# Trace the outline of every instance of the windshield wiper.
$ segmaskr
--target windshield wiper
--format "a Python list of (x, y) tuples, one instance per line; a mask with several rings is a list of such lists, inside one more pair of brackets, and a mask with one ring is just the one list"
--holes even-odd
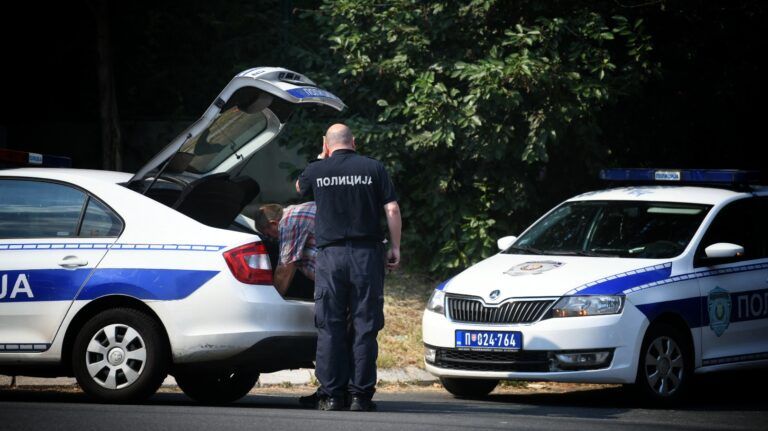
[(516, 250), (538, 255), (546, 254), (544, 251), (536, 248), (524, 246), (514, 246), (504, 251), (508, 253), (512, 250)]
[(550, 254), (565, 255), (585, 256), (592, 257), (619, 257), (615, 254), (609, 254), (586, 250), (559, 250), (555, 252), (553, 252)]

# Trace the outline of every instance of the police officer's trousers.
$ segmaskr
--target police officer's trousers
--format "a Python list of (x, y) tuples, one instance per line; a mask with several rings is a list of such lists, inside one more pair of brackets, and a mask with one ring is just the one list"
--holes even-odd
[(320, 384), (319, 394), (327, 396), (343, 396), (346, 392), (370, 399), (375, 391), (376, 376), (376, 361), (378, 353), (377, 334), (384, 324), (383, 303), (384, 257), (383, 245), (379, 243), (349, 241), (326, 247), (318, 251), (316, 262), (315, 305), (315, 323), (318, 330), (318, 337), (315, 374)]

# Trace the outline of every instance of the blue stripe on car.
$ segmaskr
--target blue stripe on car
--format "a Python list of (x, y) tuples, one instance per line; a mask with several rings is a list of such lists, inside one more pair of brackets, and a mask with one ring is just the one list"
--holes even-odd
[[(218, 271), (166, 269), (100, 269), (87, 269), (58, 269), (7, 271), (1, 272), (6, 281), (6, 294), (0, 299), (0, 303), (47, 301), (70, 301), (74, 299), (88, 300), (111, 294), (122, 294), (145, 300), (176, 300), (185, 298), (201, 287), (216, 275)], [(23, 291), (11, 299), (12, 288), (23, 274), (33, 293), (32, 298)], [(93, 274), (78, 295), (78, 291), (93, 270)]]
[(687, 323), (689, 327), (694, 328), (704, 326), (702, 322), (702, 297), (695, 297), (677, 300), (637, 305), (635, 306), (651, 321), (666, 312), (672, 312), (680, 315)]
[(445, 286), (450, 282), (452, 278), (450, 278), (440, 283), (436, 288), (436, 290), (440, 290), (440, 291), (444, 290)]
[(670, 277), (671, 273), (671, 263), (666, 263), (647, 267), (618, 274), (604, 278), (588, 283), (568, 292), (566, 295), (612, 295), (619, 294), (630, 288), (666, 279)]
[(179, 300), (187, 297), (214, 277), (219, 271), (154, 269), (97, 269), (76, 299), (81, 300), (88, 300), (112, 294), (122, 294), (145, 300)]
[(287, 90), (287, 92), (293, 96), (299, 99), (310, 98), (326, 98), (330, 99), (339, 100), (336, 96), (324, 90), (312, 87), (301, 87), (297, 88)]
[(650, 288), (664, 285), (680, 281), (703, 278), (725, 274), (748, 272), (757, 270), (768, 269), (768, 263), (759, 263), (757, 264), (750, 264), (741, 266), (724, 268), (712, 270), (705, 270), (692, 273), (683, 274), (641, 285), (625, 290), (624, 293), (627, 294)]
[[(710, 325), (707, 296), (698, 296), (684, 299), (635, 305), (649, 320), (653, 320), (665, 312), (673, 312), (682, 316), (691, 328), (706, 327)], [(734, 323), (768, 318), (767, 314), (763, 313), (764, 308), (761, 308), (759, 313), (752, 313), (751, 298), (756, 296), (762, 299), (768, 296), (768, 289), (755, 290), (730, 293), (731, 302), (729, 322)]]

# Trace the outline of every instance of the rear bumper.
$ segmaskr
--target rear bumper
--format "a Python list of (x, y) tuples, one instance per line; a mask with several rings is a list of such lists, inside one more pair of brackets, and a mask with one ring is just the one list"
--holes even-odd
[(237, 368), (250, 370), (255, 372), (266, 373), (287, 369), (306, 368), (314, 368), (317, 340), (317, 336), (277, 336), (263, 339), (247, 349), (228, 358), (202, 362), (179, 364), (175, 365), (172, 372), (217, 370)]
[[(269, 361), (255, 353), (259, 349), (284, 364), (281, 369), (291, 368), (296, 363), (304, 364), (314, 358), (314, 344), (317, 334), (314, 322), (314, 303), (283, 299), (272, 286), (248, 285), (231, 280), (230, 274), (223, 274), (185, 299), (177, 301), (156, 301), (147, 303), (163, 322), (170, 342), (174, 366), (237, 362), (239, 358), (250, 358), (263, 364)], [(271, 367), (266, 364), (263, 371)]]

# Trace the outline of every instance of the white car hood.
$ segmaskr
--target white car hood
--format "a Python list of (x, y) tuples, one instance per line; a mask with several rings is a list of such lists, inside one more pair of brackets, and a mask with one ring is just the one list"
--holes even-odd
[[(671, 272), (671, 264), (668, 260), (567, 256), (554, 256), (507, 254), (497, 254), (469, 268), (444, 284), (441, 288), (447, 293), (482, 297), (486, 303), (498, 303), (508, 298), (527, 297), (554, 297), (577, 294), (621, 294), (628, 290), (638, 286), (668, 278)], [(492, 299), (490, 294), (496, 290), (500, 291)]]

